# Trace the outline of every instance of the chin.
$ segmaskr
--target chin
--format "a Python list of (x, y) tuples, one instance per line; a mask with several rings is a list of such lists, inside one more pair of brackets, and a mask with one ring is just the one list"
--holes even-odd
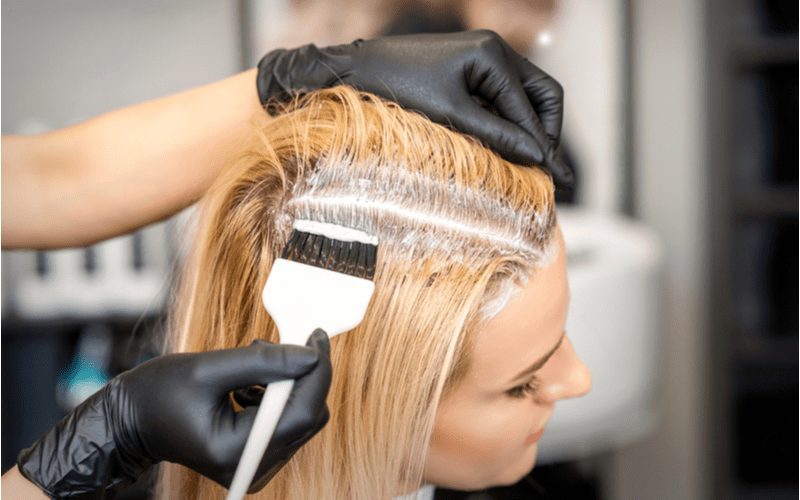
[(502, 478), (502, 481), (491, 486), (507, 486), (515, 484), (529, 474), (534, 467), (536, 463), (538, 452), (538, 448), (534, 445), (520, 460), (516, 465), (516, 467), (509, 467), (507, 477)]
[(477, 486), (469, 488), (469, 490), (480, 490), (495, 487), (511, 486), (517, 483), (530, 473), (535, 466), (537, 455), (537, 448), (534, 446), (531, 452), (526, 454), (516, 463), (511, 465), (502, 471), (502, 475), (499, 475), (491, 480), (485, 481), (485, 483)]
[(431, 477), (423, 478), (425, 482), (441, 487), (461, 491), (476, 491), (490, 488), (514, 485), (523, 479), (533, 469), (536, 462), (538, 452), (537, 445), (529, 447), (513, 462), (504, 467), (494, 475), (490, 477), (481, 477), (477, 474), (460, 474), (456, 477)]

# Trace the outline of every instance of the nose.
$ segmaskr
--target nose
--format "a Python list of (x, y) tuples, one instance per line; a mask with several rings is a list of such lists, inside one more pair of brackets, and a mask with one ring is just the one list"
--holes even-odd
[(568, 338), (565, 338), (561, 347), (542, 371), (543, 386), (539, 396), (546, 401), (552, 403), (559, 400), (583, 396), (590, 391), (592, 383), (591, 373), (587, 366), (581, 361)]

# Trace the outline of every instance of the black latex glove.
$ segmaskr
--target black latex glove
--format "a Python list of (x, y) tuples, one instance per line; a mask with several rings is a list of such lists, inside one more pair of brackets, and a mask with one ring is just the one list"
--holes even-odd
[[(568, 188), (574, 181), (572, 172), (558, 155), (563, 112), (563, 90), (559, 83), (514, 50), (496, 33), (486, 30), (459, 33), (407, 35), (355, 41), (351, 44), (322, 48), (311, 45), (289, 50), (281, 49), (270, 52), (258, 63), (257, 87), (262, 104), (273, 98), (284, 98), (293, 92), (303, 92), (340, 84), (345, 84), (394, 100), (406, 108), (421, 111), (431, 119), (477, 137), (509, 160), (519, 163), (540, 165), (550, 171), (557, 185)], [(491, 104), (491, 111), (480, 103)]]
[(257, 407), (247, 407), (236, 413), (228, 395), (233, 390), (290, 378), (297, 379), (291, 396), (251, 486), (251, 492), (261, 489), (298, 449), (328, 422), (326, 399), (331, 377), (328, 337), (321, 329), (309, 338), (308, 347), (279, 345), (257, 341), (248, 347), (210, 352), (166, 355), (151, 360), (114, 378), (101, 390), (71, 412), (48, 433), (18, 456), (18, 466), (22, 474), (52, 496), (59, 498), (109, 498), (132, 482), (150, 466), (164, 460), (184, 465), (225, 486), (229, 486), (256, 415)]

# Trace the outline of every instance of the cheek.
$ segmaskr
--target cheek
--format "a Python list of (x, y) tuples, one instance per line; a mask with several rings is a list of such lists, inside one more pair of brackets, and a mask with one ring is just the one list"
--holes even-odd
[(514, 482), (531, 469), (537, 448), (525, 442), (527, 437), (534, 431), (535, 409), (528, 401), (507, 400), (485, 405), (442, 405), (438, 413), (432, 437), (426, 477), (433, 483), (458, 489), (476, 489)]

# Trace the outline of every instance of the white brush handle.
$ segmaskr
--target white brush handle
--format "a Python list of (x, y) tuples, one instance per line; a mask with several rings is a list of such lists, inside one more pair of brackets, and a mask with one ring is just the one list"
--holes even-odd
[(253, 426), (247, 441), (226, 498), (230, 500), (240, 500), (245, 496), (263, 456), (270, 442), (293, 388), (295, 381), (291, 379), (268, 384), (257, 412)]
[[(326, 331), (330, 338), (356, 327), (363, 318), (374, 289), (372, 281), (284, 259), (277, 259), (274, 263), (262, 293), (262, 300), (266, 309), (275, 322), (280, 333), (281, 344), (305, 345), (310, 333), (319, 327)], [(227, 496), (227, 500), (241, 500), (247, 492), (282, 414), (294, 384), (293, 379), (268, 384)]]

